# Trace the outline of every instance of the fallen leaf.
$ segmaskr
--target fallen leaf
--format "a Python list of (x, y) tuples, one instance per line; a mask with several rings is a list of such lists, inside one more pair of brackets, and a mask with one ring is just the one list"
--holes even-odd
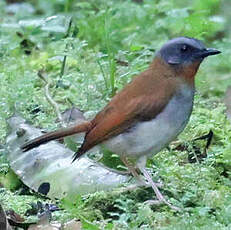
[[(80, 195), (92, 193), (99, 191), (108, 191), (126, 182), (131, 178), (127, 175), (122, 175), (115, 172), (90, 159), (86, 156), (81, 158), (74, 164), (71, 163), (74, 152), (57, 142), (53, 141), (26, 152), (21, 151), (20, 146), (28, 140), (41, 135), (41, 130), (38, 129), (26, 123), (24, 119), (16, 115), (15, 115), (8, 119), (9, 128), (10, 132), (6, 139), (7, 157), (12, 169), (27, 186), (37, 192), (41, 192), (52, 199), (67, 197), (74, 197), (74, 195)], [(83, 116), (77, 110), (73, 109), (67, 112), (67, 120)]]
[(226, 112), (227, 116), (228, 119), (231, 120), (231, 86), (229, 86), (226, 91), (224, 101), (227, 108)]
[(80, 221), (74, 219), (64, 224), (63, 230), (80, 230), (82, 229), (82, 225)]
[(60, 230), (60, 228), (57, 228), (57, 227), (50, 224), (44, 224), (46, 225), (40, 224), (35, 224), (37, 225), (32, 225), (27, 229), (30, 230)]

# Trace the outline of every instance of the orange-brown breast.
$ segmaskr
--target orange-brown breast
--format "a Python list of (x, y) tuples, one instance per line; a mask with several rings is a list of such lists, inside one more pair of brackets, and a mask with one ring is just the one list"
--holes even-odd
[(195, 61), (197, 62), (193, 62), (193, 63), (186, 66), (182, 67), (178, 69), (176, 69), (177, 75), (178, 75), (182, 78), (192, 87), (194, 87), (195, 80), (194, 82), (195, 76), (201, 63), (201, 61)]

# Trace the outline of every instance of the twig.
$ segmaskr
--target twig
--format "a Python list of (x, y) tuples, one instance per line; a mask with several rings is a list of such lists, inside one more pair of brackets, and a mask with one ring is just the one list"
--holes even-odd
[(60, 122), (62, 127), (64, 127), (64, 123), (62, 117), (61, 112), (60, 112), (58, 104), (55, 102), (51, 96), (49, 91), (50, 83), (46, 77), (44, 75), (44, 70), (42, 69), (38, 71), (38, 76), (46, 83), (44, 88), (45, 96), (47, 100), (51, 105), (54, 109), (57, 115), (58, 119)]
[[(38, 76), (46, 83), (44, 88), (45, 96), (47, 100), (51, 105), (54, 109), (57, 115), (57, 117), (62, 127), (65, 127), (65, 123), (63, 121), (61, 113), (59, 109), (59, 107), (57, 103), (55, 102), (51, 96), (49, 91), (50, 83), (46, 76), (44, 74), (44, 70), (42, 69), (38, 71)], [(61, 79), (64, 74), (66, 64), (67, 56), (66, 54), (63, 59), (62, 65), (59, 78), (60, 77)], [(70, 18), (66, 35), (63, 37), (66, 38), (70, 36), (70, 34), (72, 23), (72, 17), (70, 17)], [(68, 46), (66, 43), (65, 50), (67, 50)]]

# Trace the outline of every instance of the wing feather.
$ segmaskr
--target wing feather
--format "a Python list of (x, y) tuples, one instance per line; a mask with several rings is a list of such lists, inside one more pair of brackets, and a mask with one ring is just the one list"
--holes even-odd
[[(168, 102), (174, 94), (177, 87), (177, 81), (166, 77), (164, 79), (150, 73), (150, 70), (147, 70), (140, 75), (136, 78), (114, 97), (104, 109), (96, 115), (96, 116), (92, 121), (92, 129), (86, 134), (85, 139), (82, 145), (79, 150), (74, 156), (74, 160), (96, 145), (101, 143), (106, 140), (125, 131), (130, 128), (138, 122), (143, 121), (147, 121), (154, 118), (164, 109)], [(149, 86), (150, 82), (155, 82), (155, 84)], [(156, 78), (154, 80), (148, 78)], [(146, 90), (144, 94), (144, 87)]]

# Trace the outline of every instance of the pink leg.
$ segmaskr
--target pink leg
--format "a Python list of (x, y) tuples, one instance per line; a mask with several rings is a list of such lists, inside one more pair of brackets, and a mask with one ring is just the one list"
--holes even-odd
[(132, 163), (128, 161), (126, 157), (122, 156), (120, 157), (122, 161), (128, 169), (133, 176), (134, 176), (138, 183), (138, 185), (145, 186), (147, 186), (147, 184), (141, 177), (137, 172), (135, 168)]
[(146, 169), (141, 167), (138, 169), (140, 169), (144, 176), (150, 184), (154, 191), (158, 200), (150, 200), (145, 202), (152, 205), (153, 204), (158, 204), (163, 202), (164, 203), (170, 207), (172, 209), (177, 211), (181, 211), (180, 210), (179, 208), (172, 205), (166, 200), (159, 190), (156, 184), (157, 183), (154, 183), (150, 175)]

